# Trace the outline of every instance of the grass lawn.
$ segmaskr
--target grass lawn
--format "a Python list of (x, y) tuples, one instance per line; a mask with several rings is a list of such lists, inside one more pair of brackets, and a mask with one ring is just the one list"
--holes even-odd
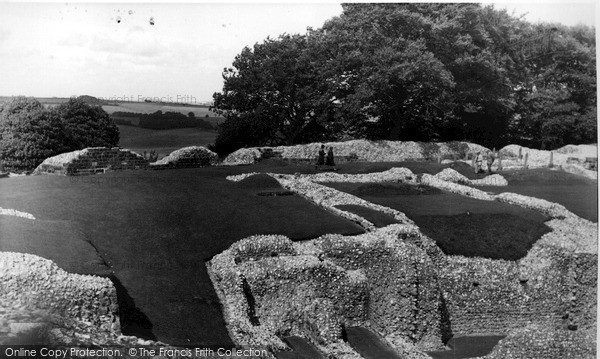
[(561, 204), (574, 213), (581, 217), (594, 222), (598, 222), (598, 182), (584, 177), (561, 171), (545, 169), (534, 169), (530, 170), (517, 170), (500, 172), (509, 182), (509, 186), (499, 187), (477, 187), (483, 190), (494, 193), (511, 192), (543, 199)]
[[(0, 206), (34, 214), (36, 221), (3, 216), (0, 220), (0, 250), (34, 253), (53, 260), (61, 267), (72, 272), (106, 274), (108, 269), (114, 272), (124, 316), (122, 323), (125, 334), (139, 335), (178, 345), (232, 345), (221, 316), (221, 306), (206, 272), (205, 261), (244, 237), (257, 234), (284, 234), (295, 240), (313, 238), (326, 233), (357, 234), (363, 230), (351, 222), (327, 212), (298, 196), (259, 196), (264, 191), (282, 191), (282, 187), (266, 176), (251, 177), (239, 183), (227, 181), (225, 176), (249, 172), (300, 173), (316, 173), (314, 166), (272, 159), (246, 166), (154, 171), (124, 171), (86, 177), (30, 176), (0, 180)], [(336, 188), (405, 213), (412, 219), (448, 253), (489, 256), (493, 258), (514, 258), (520, 256), (546, 229), (543, 223), (547, 218), (536, 212), (496, 202), (479, 201), (422, 186), (409, 188), (399, 184), (330, 184)], [(338, 166), (340, 173), (363, 173), (381, 171), (394, 167), (406, 167), (417, 173), (436, 173), (449, 165), (421, 162), (398, 163), (343, 163)], [(143, 133), (165, 133), (178, 130), (157, 131), (121, 126), (132, 133), (122, 133), (122, 141), (130, 141), (126, 147), (136, 150), (132, 143), (156, 146), (156, 140), (146, 140)], [(175, 149), (185, 146), (180, 142), (192, 129), (182, 129), (182, 133), (164, 141), (161, 146)], [(459, 172), (473, 178), (470, 168), (458, 168)]]
[[(72, 248), (90, 242), (114, 273), (122, 295), (128, 304), (123, 310), (131, 315), (123, 321), (124, 334), (136, 334), (173, 344), (218, 345), (232, 345), (223, 322), (220, 304), (206, 271), (205, 261), (229, 247), (234, 242), (253, 234), (282, 234), (296, 240), (312, 238), (328, 233), (357, 234), (363, 230), (349, 221), (325, 211), (298, 196), (258, 196), (262, 186), (245, 186), (225, 180), (226, 175), (244, 172), (248, 169), (219, 167), (194, 169), (155, 171), (126, 171), (86, 177), (32, 176), (0, 180), (0, 202), (3, 208), (12, 208), (31, 213), (37, 218), (34, 224), (14, 224), (11, 230), (3, 225), (0, 247), (16, 251), (35, 253), (53, 260), (60, 266), (73, 272), (90, 273), (90, 263), (97, 259), (91, 250)], [(60, 229), (46, 224), (68, 221)], [(76, 226), (82, 232), (69, 235), (72, 230), (69, 226)]]
[(499, 202), (478, 200), (438, 190), (434, 188), (429, 189), (425, 186), (412, 186), (407, 184), (347, 183), (327, 183), (331, 187), (352, 194), (371, 202), (399, 210), (404, 213), (418, 225), (424, 234), (432, 238), (445, 253), (451, 255), (478, 256), (499, 259), (515, 260), (524, 256), (536, 240), (551, 229), (543, 223), (549, 218), (538, 212)]
[(149, 152), (154, 149), (160, 155), (159, 159), (180, 148), (194, 145), (201, 146), (205, 146), (214, 142), (217, 134), (215, 131), (211, 131), (195, 128), (187, 128), (163, 130), (155, 130), (123, 125), (118, 125), (120, 133), (120, 137), (119, 146), (132, 150), (141, 154), (145, 151)]

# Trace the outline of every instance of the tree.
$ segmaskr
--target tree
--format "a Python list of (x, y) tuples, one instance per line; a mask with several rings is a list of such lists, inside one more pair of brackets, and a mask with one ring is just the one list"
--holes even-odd
[(81, 99), (75, 98), (71, 98), (67, 102), (60, 104), (57, 108), (52, 111), (52, 115), (57, 116), (62, 124), (66, 139), (67, 146), (71, 150), (76, 150), (88, 147), (113, 147), (118, 145), (119, 141), (119, 132), (118, 128), (107, 113), (99, 106), (90, 105)]
[[(596, 98), (595, 37), (594, 30), (584, 26), (568, 27), (550, 24), (533, 25), (502, 10), (476, 4), (437, 4), (433, 3), (371, 4), (343, 4), (343, 14), (327, 21), (321, 29), (307, 31), (306, 35), (285, 35), (243, 50), (223, 73), (225, 81), (222, 93), (214, 93), (214, 111), (226, 117), (216, 143), (229, 151), (238, 146), (296, 143), (356, 138), (431, 141), (467, 140), (491, 147), (499, 147), (512, 142), (536, 147), (557, 146), (568, 140), (574, 143), (595, 141)], [(253, 132), (253, 123), (261, 130)]]
[(20, 171), (33, 169), (47, 158), (61, 153), (90, 147), (103, 146), (113, 147), (117, 145), (119, 140), (119, 130), (106, 113), (98, 106), (90, 106), (80, 99), (73, 98), (52, 110), (45, 109), (40, 102), (33, 98), (17, 97), (0, 107), (0, 158), (6, 168)]
[(515, 142), (543, 149), (562, 147), (567, 144), (588, 143), (597, 141), (596, 91), (595, 42), (590, 40), (594, 33), (584, 26), (568, 27), (557, 24), (540, 24), (530, 28), (530, 37), (539, 38), (539, 34), (545, 34), (549, 42), (543, 47), (534, 47), (528, 50), (528, 79), (518, 91), (518, 108), (511, 124)]
[(406, 7), (398, 4), (345, 4), (342, 16), (333, 19), (325, 24), (322, 30), (325, 45), (322, 46), (329, 58), (327, 70), (330, 74), (327, 79), (334, 91), (333, 96), (354, 120), (354, 127), (361, 126), (362, 137), (373, 138), (428, 140), (439, 136), (436, 130), (449, 112), (447, 96), (454, 85), (452, 76), (427, 48), (422, 34), (431, 29), (431, 21)]
[[(327, 123), (332, 119), (327, 108), (329, 104), (323, 99), (318, 79), (320, 64), (314, 52), (310, 51), (306, 36), (296, 35), (284, 35), (276, 39), (267, 39), (261, 44), (255, 44), (252, 49), (246, 47), (235, 59), (231, 67), (223, 70), (224, 83), (223, 92), (213, 94), (214, 103), (211, 110), (226, 118), (216, 142), (216, 149), (229, 147), (228, 142), (235, 143), (239, 145), (272, 143), (277, 144), (297, 144), (308, 125), (317, 122)], [(245, 141), (242, 136), (229, 139), (228, 136), (239, 134), (248, 129), (248, 125), (254, 121), (261, 130)]]
[(5, 168), (18, 171), (33, 169), (46, 158), (68, 150), (65, 141), (63, 126), (59, 119), (44, 109), (40, 102), (33, 98), (16, 97), (0, 107), (0, 160)]

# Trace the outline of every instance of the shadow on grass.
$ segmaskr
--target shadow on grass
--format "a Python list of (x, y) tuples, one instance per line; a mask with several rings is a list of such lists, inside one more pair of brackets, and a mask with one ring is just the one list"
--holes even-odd
[(462, 255), (468, 257), (484, 257), (494, 259), (517, 260), (525, 256), (534, 243), (543, 235), (552, 230), (542, 222), (508, 213), (466, 213), (457, 215), (443, 216), (416, 216), (412, 218), (421, 229), (423, 233), (433, 239), (446, 255)]
[(109, 277), (116, 289), (119, 308), (119, 313), (122, 335), (135, 336), (143, 339), (156, 341), (157, 339), (152, 330), (153, 326), (148, 317), (135, 305), (135, 301), (129, 294), (127, 290), (120, 281), (113, 273)]

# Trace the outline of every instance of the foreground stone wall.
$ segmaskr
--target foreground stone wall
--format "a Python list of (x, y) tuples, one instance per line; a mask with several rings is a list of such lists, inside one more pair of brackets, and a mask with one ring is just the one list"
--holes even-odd
[(338, 235), (328, 235), (315, 240), (314, 245), (321, 250), (323, 257), (347, 270), (360, 270), (365, 273), (366, 281), (369, 285), (367, 317), (373, 329), (392, 341), (397, 337), (417, 343), (422, 349), (436, 349), (442, 346), (439, 322), (440, 318), (439, 305), (440, 294), (437, 275), (432, 261), (425, 251), (414, 244), (401, 240), (408, 238), (410, 232), (406, 226), (395, 226), (397, 232), (370, 234), (353, 237), (345, 237)]
[(211, 260), (208, 268), (225, 308), (225, 318), (234, 341), (239, 344), (268, 346), (275, 349), (285, 348), (279, 336), (298, 335), (307, 337), (324, 352), (357, 357), (342, 339), (343, 326), (369, 327), (383, 336), (385, 340), (412, 357), (421, 357), (420, 349), (437, 349), (443, 347), (440, 330), (439, 291), (436, 273), (430, 257), (422, 247), (412, 242), (421, 240), (414, 236), (414, 225), (394, 225), (378, 231), (357, 236), (326, 235), (310, 242), (294, 243), (282, 236), (255, 236), (244, 239)]
[[(511, 193), (492, 195), (463, 184), (453, 183), (463, 181), (450, 171), (438, 176), (422, 175), (420, 182), (463, 195), (484, 200), (496, 200), (539, 211), (553, 218), (546, 223), (552, 230), (537, 241), (524, 258), (514, 261), (447, 256), (409, 220), (382, 228), (364, 226), (368, 233), (357, 236), (326, 235), (311, 241), (293, 244), (285, 237), (266, 246), (255, 243), (255, 238), (246, 238), (231, 247), (235, 254), (227, 265), (225, 252), (215, 257), (209, 266), (219, 279), (213, 281), (216, 288), (223, 288), (221, 295), (225, 308), (247, 308), (225, 318), (231, 331), (242, 334), (234, 337), (238, 344), (264, 344), (260, 338), (274, 338), (288, 332), (271, 329), (281, 327), (277, 320), (290, 317), (287, 311), (300, 312), (293, 302), (318, 303), (313, 310), (327, 320), (296, 326), (297, 335), (308, 336), (323, 352), (341, 357), (354, 357), (340, 337), (338, 328), (353, 322), (377, 332), (404, 357), (417, 358), (426, 350), (437, 350), (451, 336), (462, 335), (509, 334), (490, 358), (505, 357), (510, 358), (537, 357), (560, 358), (594, 353), (593, 336), (596, 330), (597, 246), (597, 225), (574, 214), (556, 203)], [(414, 175), (400, 168), (383, 173), (364, 175), (271, 175), (285, 187), (326, 208), (328, 203), (348, 202), (353, 199), (340, 197), (334, 189), (324, 190), (313, 181), (361, 182), (365, 180), (414, 183)], [(303, 283), (313, 281), (321, 286), (324, 280), (330, 282), (325, 286), (338, 288), (337, 295), (344, 293), (342, 287), (348, 285), (343, 270), (363, 279), (367, 287), (365, 308), (363, 296), (346, 296), (350, 302), (339, 306), (340, 298), (333, 296), (324, 304), (319, 292)], [(246, 289), (253, 293), (258, 288), (268, 287), (270, 291), (287, 294), (253, 297), (254, 303), (260, 303), (260, 310), (252, 310), (256, 322), (243, 327), (237, 318), (248, 316), (247, 294), (231, 295), (237, 291), (234, 278), (255, 272)], [(311, 263), (316, 266), (334, 266), (339, 274), (332, 276), (310, 269), (288, 276), (293, 263)], [(362, 308), (360, 317), (334, 308)], [(325, 340), (315, 335), (314, 325), (320, 325), (321, 332), (332, 334)], [(520, 332), (523, 328), (538, 328), (545, 333)], [(244, 174), (227, 178), (236, 181), (253, 174)], [(300, 297), (294, 291), (297, 287), (306, 296)], [(270, 318), (264, 326), (261, 318)], [(261, 335), (253, 335), (248, 326)], [(513, 346), (525, 345), (513, 352)], [(580, 350), (572, 350), (583, 342)], [(273, 262), (266, 267), (264, 260)], [(386, 208), (373, 208), (385, 212)]]
[(46, 159), (34, 170), (33, 175), (47, 174), (70, 175), (85, 175), (105, 172), (115, 170), (144, 169), (148, 167), (148, 161), (139, 154), (125, 149), (101, 147), (94, 147), (72, 152), (65, 153), (52, 157)]
[[(71, 274), (64, 271), (51, 261), (31, 254), (0, 252), (0, 301), (10, 308), (40, 313), (38, 318), (27, 318), (28, 322), (44, 323), (55, 318), (60, 318), (63, 324), (72, 321), (89, 323), (100, 330), (111, 331), (120, 331), (120, 326), (116, 290), (109, 279), (85, 275)], [(14, 318), (15, 322), (20, 319)]]
[(549, 328), (559, 327), (567, 306), (565, 298), (568, 292), (564, 277), (557, 273), (559, 265), (555, 265), (552, 271), (542, 278), (531, 280), (521, 276), (518, 264), (514, 262), (481, 258), (466, 258), (458, 256), (449, 256), (445, 268), (439, 272), (453, 335), (474, 335), (483, 333), (494, 334), (504, 334), (532, 323)]
[(529, 325), (514, 330), (505, 338), (501, 340), (491, 353), (485, 356), (486, 359), (511, 359), (534, 358), (596, 358), (596, 334), (595, 330), (578, 331), (562, 330), (556, 330), (538, 325)]

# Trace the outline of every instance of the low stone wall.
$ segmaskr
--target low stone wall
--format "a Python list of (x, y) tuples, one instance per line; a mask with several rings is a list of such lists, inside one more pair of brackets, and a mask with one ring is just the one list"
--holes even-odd
[[(441, 157), (465, 157), (467, 152), (490, 151), (484, 147), (476, 144), (464, 142), (430, 143), (424, 143), (409, 141), (386, 141), (352, 140), (343, 142), (315, 143), (287, 146), (265, 147), (256, 147), (240, 150), (233, 153), (228, 161), (234, 162), (239, 157), (243, 156), (245, 165), (250, 163), (251, 157), (244, 155), (253, 152), (274, 154), (285, 160), (316, 163), (316, 159), (322, 143), (328, 148), (333, 147), (335, 158), (339, 158), (341, 162), (346, 161), (379, 162), (389, 162), (429, 160), (434, 160)], [(252, 155), (258, 160), (260, 156)]]
[(206, 148), (201, 146), (190, 146), (173, 151), (167, 156), (156, 162), (150, 164), (152, 169), (191, 168), (202, 167), (216, 165), (218, 161), (218, 155)]
[[(42, 323), (53, 318), (58, 318), (62, 324), (72, 322), (88, 323), (101, 330), (111, 332), (120, 332), (120, 326), (116, 290), (111, 281), (105, 278), (67, 273), (51, 261), (31, 254), (0, 252), (0, 302), (8, 304), (10, 308), (2, 308), (10, 313), (11, 309), (23, 310), (41, 313), (39, 318), (24, 318), (26, 322)], [(17, 323), (24, 319), (12, 318)]]
[(66, 153), (45, 159), (34, 171), (34, 175), (48, 174), (67, 175), (86, 175), (106, 172), (116, 170), (127, 170), (144, 169), (148, 168), (148, 161), (139, 154), (125, 149), (101, 147), (95, 147)]
[(242, 148), (230, 154), (222, 161), (222, 165), (232, 166), (237, 165), (244, 165), (253, 164), (261, 158), (261, 152), (256, 148)]

